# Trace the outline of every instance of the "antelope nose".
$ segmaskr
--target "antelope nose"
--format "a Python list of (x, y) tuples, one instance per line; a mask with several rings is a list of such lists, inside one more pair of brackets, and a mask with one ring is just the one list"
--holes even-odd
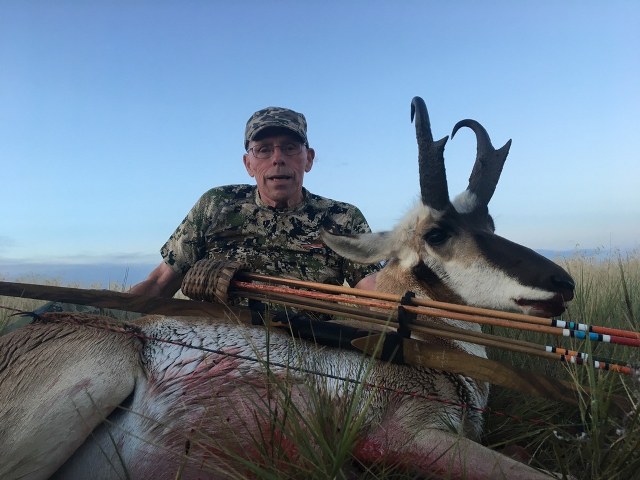
[(574, 280), (569, 276), (564, 276), (552, 275), (552, 281), (559, 291), (563, 297), (564, 301), (568, 301), (572, 300), (574, 296), (575, 284)]

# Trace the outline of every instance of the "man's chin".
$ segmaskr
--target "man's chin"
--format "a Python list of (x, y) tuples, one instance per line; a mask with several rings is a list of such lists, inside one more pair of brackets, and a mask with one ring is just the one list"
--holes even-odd
[(277, 208), (283, 208), (298, 205), (302, 200), (302, 195), (301, 190), (282, 185), (283, 186), (272, 186), (265, 192), (260, 192), (261, 199), (266, 203)]

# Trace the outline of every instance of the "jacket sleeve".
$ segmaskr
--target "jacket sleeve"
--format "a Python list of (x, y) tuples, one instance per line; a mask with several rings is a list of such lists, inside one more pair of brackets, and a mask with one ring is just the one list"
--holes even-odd
[(211, 189), (200, 197), (174, 232), (161, 248), (160, 252), (165, 262), (174, 270), (182, 274), (186, 273), (197, 261), (205, 257), (206, 253), (205, 233), (217, 216), (216, 213), (219, 209), (218, 196), (215, 189)]

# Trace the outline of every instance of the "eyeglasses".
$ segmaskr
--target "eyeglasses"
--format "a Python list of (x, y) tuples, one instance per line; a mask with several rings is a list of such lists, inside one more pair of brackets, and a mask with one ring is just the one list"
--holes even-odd
[(291, 142), (280, 145), (272, 145), (268, 144), (255, 146), (249, 149), (257, 159), (268, 159), (274, 154), (276, 147), (280, 149), (283, 155), (288, 156), (293, 156), (299, 154), (302, 150), (303, 143), (295, 142)]

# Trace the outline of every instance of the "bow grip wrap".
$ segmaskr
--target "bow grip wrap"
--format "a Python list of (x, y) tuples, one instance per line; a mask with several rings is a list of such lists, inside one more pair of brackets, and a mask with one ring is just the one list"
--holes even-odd
[(195, 263), (191, 269), (186, 273), (181, 285), (181, 290), (184, 295), (194, 300), (206, 301), (214, 303), (229, 304), (234, 302), (228, 297), (228, 291), (231, 281), (236, 273), (242, 270), (246, 270), (248, 266), (238, 261), (226, 260), (202, 259)]

